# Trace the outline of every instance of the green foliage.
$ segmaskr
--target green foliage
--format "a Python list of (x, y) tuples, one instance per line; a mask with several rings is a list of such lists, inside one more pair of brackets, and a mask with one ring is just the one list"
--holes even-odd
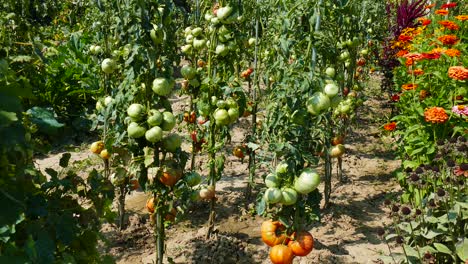
[[(2, 209), (0, 220), (0, 253), (2, 262), (9, 263), (21, 263), (30, 262), (34, 263), (73, 262), (80, 263), (103, 262), (105, 258), (101, 257), (97, 250), (98, 232), (101, 223), (100, 218), (108, 215), (113, 196), (113, 192), (106, 191), (106, 180), (96, 173), (89, 176), (86, 182), (71, 169), (67, 170), (69, 164), (70, 154), (64, 154), (59, 163), (61, 171), (46, 168), (47, 176), (36, 170), (32, 162), (32, 151), (30, 139), (27, 135), (27, 129), (23, 124), (24, 120), (20, 99), (32, 94), (25, 86), (21, 86), (14, 72), (10, 70), (6, 59), (2, 58), (0, 62), (3, 66), (0, 70), (0, 96), (5, 103), (1, 105), (0, 111), (6, 119), (0, 128), (0, 135), (2, 139), (0, 146), (0, 170), (2, 174), (0, 181), (0, 205)], [(50, 114), (46, 112), (38, 114), (43, 122), (54, 123), (50, 118)], [(81, 201), (89, 201), (93, 206), (85, 207), (78, 200), (78, 196)]]

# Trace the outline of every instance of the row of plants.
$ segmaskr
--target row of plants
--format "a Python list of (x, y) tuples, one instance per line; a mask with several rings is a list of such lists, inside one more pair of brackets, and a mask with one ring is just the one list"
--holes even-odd
[(404, 1), (395, 7), (397, 11), (392, 25), (394, 29), (389, 53), (397, 63), (393, 70), (393, 85), (390, 97), (397, 111), (383, 128), (392, 134), (398, 147), (397, 151), (402, 161), (403, 172), (398, 173), (397, 178), (404, 192), (396, 201), (386, 200), (394, 224), (378, 232), (387, 241), (395, 241), (402, 249), (392, 253), (385, 259), (389, 262), (422, 263), (464, 263), (468, 258), (468, 225), (467, 156), (468, 152), (467, 137), (468, 126), (467, 99), (468, 62), (466, 54), (467, 47), (468, 9), (460, 2), (437, 1), (433, 3), (426, 1), (415, 1), (411, 3)]

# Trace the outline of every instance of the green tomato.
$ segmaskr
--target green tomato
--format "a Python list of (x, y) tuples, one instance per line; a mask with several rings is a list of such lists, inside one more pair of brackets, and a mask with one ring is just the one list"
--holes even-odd
[(193, 67), (189, 65), (184, 65), (181, 69), (181, 73), (182, 75), (185, 79), (189, 80), (193, 79), (196, 75), (197, 74), (197, 70)]
[(173, 153), (176, 152), (177, 149), (180, 148), (182, 141), (182, 139), (178, 134), (172, 133), (168, 135), (163, 139), (163, 148), (168, 151)]
[(322, 111), (328, 109), (330, 106), (330, 101), (329, 97), (325, 94), (321, 92), (317, 92), (310, 98), (308, 100), (306, 104), (308, 112), (314, 115), (318, 114)]
[(339, 90), (339, 88), (337, 84), (333, 83), (328, 83), (330, 84), (326, 84), (324, 88), (324, 92), (329, 98), (333, 98), (334, 97), (338, 94)]
[(191, 34), (195, 37), (199, 36), (203, 33), (203, 29), (201, 27), (197, 27), (191, 30)]
[(270, 188), (275, 187), (279, 187), (280, 185), (280, 180), (277, 176), (276, 174), (271, 174), (273, 173), (269, 174), (265, 177), (265, 185)]
[(336, 73), (335, 69), (333, 67), (330, 67), (326, 68), (325, 74), (329, 77), (331, 78), (335, 78), (334, 77)]
[(104, 105), (107, 106), (113, 103), (114, 99), (110, 96), (106, 96), (108, 97), (105, 97), (104, 101)]
[(196, 50), (200, 50), (204, 48), (205, 46), (206, 48), (207, 42), (205, 39), (194, 39), (193, 42), (193, 46)]
[(296, 203), (297, 201), (298, 196), (296, 190), (292, 189), (293, 188), (285, 187), (287, 188), (283, 188), (281, 192), (282, 194), (282, 196), (281, 203), (285, 205), (292, 205)]
[(350, 55), (348, 51), (345, 51), (341, 53), (339, 58), (341, 61), (345, 61), (345, 60), (349, 59)]
[(224, 6), (226, 7), (222, 7), (217, 10), (217, 14), (216, 15), (218, 19), (223, 20), (229, 17), (233, 11), (232, 7), (228, 6)]
[(153, 92), (160, 96), (166, 96), (170, 94), (172, 90), (171, 84), (169, 80), (165, 78), (160, 78), (162, 77), (154, 79), (152, 87)]
[(223, 109), (227, 107), (228, 106), (226, 101), (221, 99), (219, 100), (217, 100), (216, 105), (218, 108), (223, 108)]
[(162, 122), (163, 121), (163, 117), (162, 113), (155, 109), (151, 109), (149, 112), (149, 116), (148, 117), (147, 122), (151, 127), (155, 126), (159, 126)]
[(161, 127), (164, 131), (168, 131), (172, 130), (175, 126), (176, 122), (176, 120), (174, 116), (171, 112), (165, 111), (162, 115), (163, 118), (162, 119)]
[(228, 54), (229, 50), (226, 45), (222, 44), (218, 44), (216, 48), (215, 53), (220, 56), (224, 56)]
[(138, 125), (138, 123), (134, 122), (132, 122), (128, 125), (127, 130), (128, 136), (132, 138), (140, 138), (144, 136), (146, 131), (146, 128), (142, 126)]
[(265, 191), (264, 196), (264, 198), (266, 202), (272, 204), (277, 203), (281, 201), (283, 197), (282, 198), (282, 193), (280, 189), (276, 188), (272, 187), (274, 188), (269, 188)]
[(294, 189), (299, 193), (303, 194), (307, 194), (315, 190), (318, 186), (320, 182), (320, 177), (316, 170), (311, 168), (305, 168), (301, 173), (294, 183)]
[(249, 47), (254, 46), (256, 43), (256, 39), (254, 38), (250, 38), (249, 37), (248, 42)]
[(141, 120), (145, 113), (145, 107), (142, 105), (137, 103), (133, 103), (135, 104), (132, 104), (128, 107), (127, 112), (128, 116), (129, 116), (134, 120), (136, 121)]
[(282, 162), (278, 164), (275, 170), (276, 173), (279, 174), (286, 174), (288, 171), (288, 164), (286, 162)]
[(224, 109), (217, 108), (214, 113), (214, 117), (215, 121), (218, 126), (228, 125), (230, 123), (230, 119), (229, 116), (228, 111)]
[(107, 74), (110, 74), (114, 72), (117, 66), (115, 61), (114, 60), (110, 58), (107, 58), (102, 61), (101, 66), (102, 71)]
[(153, 143), (160, 141), (163, 137), (163, 131), (159, 126), (155, 126), (150, 129), (146, 131), (145, 136), (146, 140)]
[(238, 108), (238, 105), (235, 99), (231, 97), (230, 97), (228, 98), (227, 98), (225, 102), (226, 102), (227, 106), (227, 107), (232, 108)]
[(239, 117), (239, 112), (238, 108), (230, 108), (229, 107), (228, 112), (230, 123), (232, 123), (236, 122)]
[(193, 48), (194, 47), (190, 44), (186, 44), (188, 45), (185, 45), (181, 47), (181, 51), (186, 54), (190, 54), (192, 52)]
[(188, 185), (188, 186), (193, 187), (201, 183), (202, 179), (202, 178), (198, 172), (192, 171), (185, 175), (185, 178), (184, 178)]

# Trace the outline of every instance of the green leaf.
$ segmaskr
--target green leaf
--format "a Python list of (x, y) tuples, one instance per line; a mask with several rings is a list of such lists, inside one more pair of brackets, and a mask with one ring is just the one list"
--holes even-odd
[(60, 157), (59, 165), (63, 168), (69, 167), (68, 166), (68, 164), (71, 157), (71, 154), (69, 153), (63, 153), (61, 159)]
[(426, 232), (422, 233), (422, 236), (428, 239), (432, 239), (442, 234), (444, 234), (444, 233), (437, 230), (429, 230)]
[(433, 245), (439, 252), (447, 254), (452, 255), (452, 251), (445, 245), (440, 243), (434, 243)]
[(9, 124), (13, 122), (18, 121), (18, 120), (17, 116), (15, 112), (9, 112), (1, 110), (0, 111), (0, 128), (8, 126)]
[(33, 107), (26, 112), (31, 115), (31, 121), (38, 126), (39, 130), (44, 133), (50, 135), (55, 135), (58, 133), (58, 129), (64, 127), (64, 124), (60, 123), (55, 119), (53, 111), (45, 108), (39, 107)]
[(456, 245), (456, 252), (459, 257), (462, 261), (464, 261), (468, 260), (468, 240), (467, 238), (463, 238), (462, 241), (458, 242)]
[(406, 244), (402, 246), (406, 249), (405, 250), (407, 255), (413, 257), (419, 258), (419, 256), (418, 251), (417, 251), (412, 247), (408, 245), (407, 246)]

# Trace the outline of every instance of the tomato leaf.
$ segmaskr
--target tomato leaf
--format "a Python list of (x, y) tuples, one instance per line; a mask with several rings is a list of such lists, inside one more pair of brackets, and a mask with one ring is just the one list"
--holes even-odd
[(452, 251), (445, 245), (440, 243), (435, 243), (433, 244), (434, 246), (439, 252), (447, 254), (452, 255)]

